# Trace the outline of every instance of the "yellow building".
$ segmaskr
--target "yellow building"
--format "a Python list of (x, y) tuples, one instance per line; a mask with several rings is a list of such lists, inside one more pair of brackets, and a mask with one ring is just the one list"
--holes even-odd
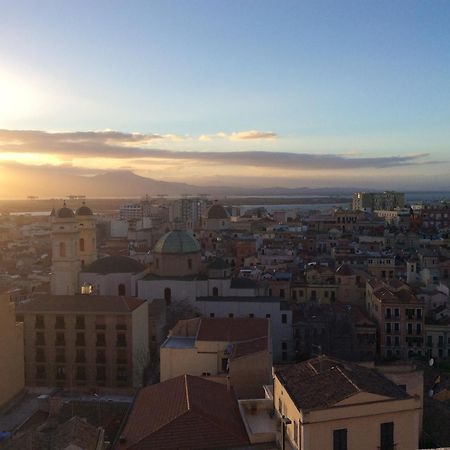
[(187, 320), (181, 320), (171, 331), (169, 336), (160, 348), (160, 376), (161, 382), (185, 374), (207, 377), (212, 380), (223, 383), (229, 382), (239, 398), (257, 398), (263, 396), (263, 385), (271, 383), (271, 372), (272, 362), (269, 320), (253, 318), (196, 318)]
[(0, 295), (0, 396), (0, 409), (24, 389), (24, 356), (23, 327), (23, 323), (16, 323), (15, 312), (15, 305), (10, 300), (9, 295)]
[(418, 448), (419, 440), (421, 401), (419, 396), (411, 396), (403, 389), (377, 371), (358, 365), (321, 356), (301, 363), (282, 367), (274, 371), (273, 401), (280, 421), (279, 441), (283, 439), (284, 434), (287, 448), (306, 450), (326, 449), (353, 450), (371, 449), (388, 450), (414, 450)]

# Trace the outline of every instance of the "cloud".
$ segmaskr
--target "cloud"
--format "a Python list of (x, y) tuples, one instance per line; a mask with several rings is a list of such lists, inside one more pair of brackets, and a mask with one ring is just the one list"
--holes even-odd
[(223, 139), (233, 141), (242, 141), (251, 140), (255, 141), (260, 140), (273, 140), (279, 137), (276, 133), (269, 131), (268, 132), (255, 130), (247, 130), (249, 131), (233, 132), (228, 134), (224, 132), (219, 132), (211, 135), (205, 134), (200, 135), (199, 140), (205, 142), (211, 141), (215, 139)]
[[(60, 132), (0, 130), (0, 153), (11, 153), (55, 155), (62, 159), (73, 158), (110, 158), (120, 160), (139, 160), (143, 163), (153, 160), (178, 161), (193, 161), (200, 165), (225, 165), (230, 166), (272, 168), (295, 170), (329, 170), (327, 171), (370, 168), (377, 169), (415, 165), (434, 164), (440, 162), (427, 159), (429, 153), (375, 157), (367, 157), (342, 154), (324, 154), (266, 151), (191, 151), (171, 150), (145, 147), (146, 145), (159, 142), (165, 135), (153, 134), (127, 133), (112, 131)], [(240, 139), (252, 139), (251, 135), (256, 132), (243, 132), (245, 137)]]
[(275, 139), (279, 136), (276, 133), (272, 132), (265, 132), (254, 130), (249, 130), (251, 131), (246, 131), (234, 133), (228, 136), (230, 140), (258, 140)]

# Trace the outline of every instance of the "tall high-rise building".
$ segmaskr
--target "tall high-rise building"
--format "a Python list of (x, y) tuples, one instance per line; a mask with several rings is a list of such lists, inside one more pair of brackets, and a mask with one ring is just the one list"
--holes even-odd
[(352, 195), (352, 209), (355, 210), (371, 211), (380, 210), (392, 210), (396, 208), (403, 208), (405, 204), (405, 194), (400, 192), (390, 191), (383, 192), (373, 192), (369, 193), (365, 192), (357, 192)]

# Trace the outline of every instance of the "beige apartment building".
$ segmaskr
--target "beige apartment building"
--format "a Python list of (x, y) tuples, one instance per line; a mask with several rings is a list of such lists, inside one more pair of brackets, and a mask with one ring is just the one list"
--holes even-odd
[(393, 280), (387, 283), (377, 279), (372, 279), (366, 283), (366, 308), (370, 316), (378, 322), (379, 338), (379, 352), (382, 357), (407, 359), (412, 357), (425, 355), (424, 346), (424, 300), (416, 296), (408, 285), (398, 280)]
[(148, 362), (148, 306), (146, 301), (134, 298), (107, 296), (81, 295), (42, 295), (17, 305), (16, 312), (18, 321), (22, 321), (24, 325), (25, 347), (25, 376), (27, 386), (44, 386), (97, 391), (123, 390), (142, 386), (142, 373)]
[(421, 401), (419, 396), (412, 396), (376, 370), (323, 356), (302, 363), (281, 367), (274, 370), (273, 402), (280, 422), (277, 440), (282, 441), (284, 433), (287, 448), (303, 450), (417, 450), (419, 443)]
[(164, 381), (184, 374), (207, 377), (212, 380), (223, 383), (230, 383), (239, 398), (257, 398), (263, 395), (263, 385), (271, 384), (272, 359), (269, 319), (247, 318), (196, 318), (187, 320), (181, 320), (171, 331), (169, 336), (160, 348), (160, 380)]
[(15, 305), (10, 300), (9, 295), (0, 294), (0, 396), (0, 409), (21, 392), (24, 387), (24, 355), (23, 332), (23, 325), (20, 323), (16, 323), (15, 312)]

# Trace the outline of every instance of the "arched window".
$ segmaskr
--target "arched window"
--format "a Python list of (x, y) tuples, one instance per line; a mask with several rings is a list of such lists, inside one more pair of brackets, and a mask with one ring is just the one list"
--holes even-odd
[(212, 289), (213, 295), (214, 297), (218, 297), (219, 296), (219, 292), (217, 287), (213, 287), (213, 291)]
[(59, 245), (59, 256), (61, 257), (65, 257), (66, 255), (66, 246), (64, 242), (60, 242)]
[(166, 302), (166, 303), (168, 306), (171, 302), (171, 289), (167, 287), (167, 288), (164, 289), (164, 298)]
[(84, 251), (85, 249), (85, 243), (84, 238), (81, 238), (79, 244), (80, 244), (79, 249), (80, 247), (80, 251)]
[(118, 295), (121, 296), (125, 296), (126, 294), (126, 289), (125, 284), (119, 284), (118, 287)]

